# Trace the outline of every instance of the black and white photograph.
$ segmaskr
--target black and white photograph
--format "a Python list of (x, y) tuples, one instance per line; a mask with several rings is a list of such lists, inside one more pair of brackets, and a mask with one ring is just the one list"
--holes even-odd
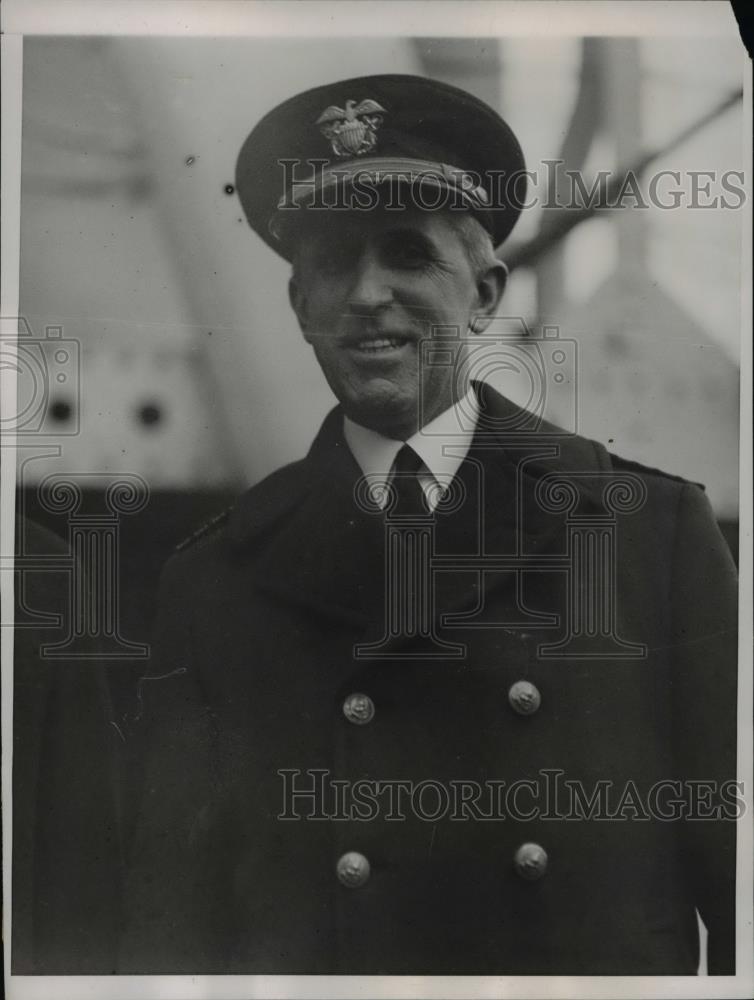
[(728, 3), (218, 3), (8, 4), (3, 18), (2, 546), (3, 940), (6, 994), (11, 998), (62, 997), (749, 997), (754, 987), (752, 908), (751, 62)]

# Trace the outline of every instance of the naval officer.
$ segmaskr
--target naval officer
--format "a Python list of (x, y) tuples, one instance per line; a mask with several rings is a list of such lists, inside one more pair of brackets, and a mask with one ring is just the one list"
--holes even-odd
[(271, 111), (251, 132), (239, 155), (236, 185), (250, 225), (271, 249), (291, 261), (290, 302), (301, 330), (338, 401), (304, 458), (277, 471), (243, 495), (228, 515), (188, 540), (165, 567), (153, 667), (139, 688), (147, 773), (128, 879), (129, 924), (121, 945), (121, 971), (140, 973), (582, 974), (694, 974), (698, 961), (697, 911), (709, 931), (709, 971), (734, 972), (736, 619), (734, 569), (702, 487), (611, 455), (599, 444), (547, 423), (536, 406), (524, 411), (493, 390), (472, 361), (499, 308), (507, 275), (495, 252), (511, 231), (525, 198), (523, 156), (513, 132), (492, 108), (454, 87), (418, 77), (385, 75), (341, 81), (296, 95)]

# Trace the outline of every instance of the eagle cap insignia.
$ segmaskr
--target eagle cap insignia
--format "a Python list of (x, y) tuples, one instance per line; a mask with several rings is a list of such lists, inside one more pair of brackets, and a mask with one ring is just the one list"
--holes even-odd
[(357, 104), (354, 100), (347, 100), (345, 109), (335, 106), (329, 106), (316, 121), (321, 133), (330, 143), (333, 153), (338, 157), (360, 156), (372, 150), (376, 143), (377, 131), (383, 120), (383, 115), (387, 113), (384, 108), (374, 100), (366, 99)]

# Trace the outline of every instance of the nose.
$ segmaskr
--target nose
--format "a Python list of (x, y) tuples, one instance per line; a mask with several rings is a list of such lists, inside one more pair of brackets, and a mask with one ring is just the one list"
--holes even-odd
[(365, 249), (358, 258), (353, 270), (353, 280), (349, 296), (349, 307), (353, 313), (371, 313), (387, 305), (392, 301), (393, 296), (389, 269), (384, 266), (378, 254), (369, 249)]

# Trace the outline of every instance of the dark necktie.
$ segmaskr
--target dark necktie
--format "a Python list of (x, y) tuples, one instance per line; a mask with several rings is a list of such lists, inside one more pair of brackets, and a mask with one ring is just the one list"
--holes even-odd
[(394, 471), (390, 482), (398, 500), (389, 512), (394, 516), (419, 516), (426, 515), (430, 512), (426, 500), (425, 495), (418, 477), (418, 472), (422, 464), (422, 460), (416, 452), (408, 445), (404, 443), (397, 455), (394, 464)]

